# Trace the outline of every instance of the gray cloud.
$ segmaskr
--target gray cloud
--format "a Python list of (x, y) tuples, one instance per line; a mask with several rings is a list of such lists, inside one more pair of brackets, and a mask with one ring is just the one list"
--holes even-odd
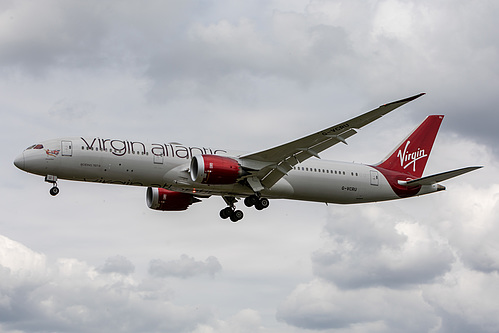
[(50, 1), (43, 4), (39, 3), (25, 4), (11, 2), (7, 12), (9, 17), (5, 21), (4, 33), (0, 35), (0, 42), (2, 46), (0, 56), (2, 67), (14, 65), (36, 74), (44, 73), (48, 69), (57, 66), (81, 66), (86, 67), (102, 63), (106, 56), (101, 53), (102, 45), (108, 33), (105, 22), (106, 18), (104, 7), (93, 3), (84, 3), (56, 1)]
[(384, 100), (425, 90), (431, 94), (425, 108), (427, 113), (449, 113), (448, 129), (478, 139), (496, 149), (497, 134), (493, 125), (499, 121), (495, 107), (499, 102), (495, 88), (499, 85), (498, 54), (499, 38), (493, 33), (495, 24), (494, 16), (485, 14), (499, 12), (498, 6), (493, 0), (477, 3), (459, 2), (450, 8), (442, 4), (428, 1), (411, 2), (383, 1), (368, 6), (362, 1), (303, 2), (303, 12), (276, 9), (284, 4), (268, 2), (238, 7), (226, 5), (214, 6), (208, 10), (206, 4), (186, 1), (179, 4), (172, 2), (151, 2), (144, 6), (132, 3), (125, 6), (113, 1), (83, 4), (53, 0), (48, 4), (20, 4), (13, 1), (8, 8), (4, 32), (0, 37), (0, 66), (4, 69), (16, 68), (36, 74), (65, 69), (82, 69), (101, 75), (104, 70), (126, 71), (136, 78), (150, 81), (146, 97), (157, 103), (166, 104), (196, 96), (200, 99), (221, 102), (229, 98), (241, 101), (254, 100), (255, 90), (276, 80), (283, 86), (291, 84), (291, 95), (304, 90), (331, 86), (330, 90), (344, 89), (369, 99)]
[(104, 265), (98, 268), (98, 271), (102, 273), (116, 273), (124, 275), (128, 275), (134, 272), (135, 268), (132, 262), (123, 256), (117, 255), (118, 256), (111, 257), (107, 259)]
[[(2, 1), (0, 19), (0, 81), (4, 152), (0, 225), (3, 233), (43, 252), (38, 254), (18, 244), (0, 240), (0, 331), (175, 331), (203, 332), (332, 330), (337, 332), (498, 331), (497, 313), (499, 257), (497, 242), (498, 225), (498, 135), (499, 37), (495, 24), (499, 11), (498, 1), (340, 1), (171, 1), (125, 2), (112, 0), (83, 2), (51, 0), (42, 2)], [(306, 134), (386, 102), (422, 91), (428, 95), (366, 128), (347, 145), (330, 149), (323, 158), (372, 162), (387, 153), (385, 145), (430, 114), (446, 114), (428, 170), (436, 172), (473, 164), (483, 164), (486, 168), (445, 183), (449, 190), (431, 196), (365, 206), (329, 206), (276, 200), (266, 212), (247, 211), (245, 223), (227, 226), (216, 217), (223, 201), (215, 197), (180, 214), (149, 211), (143, 204), (143, 189), (61, 181), (62, 195), (51, 199), (41, 178), (21, 173), (12, 166), (12, 159), (24, 148), (38, 140), (68, 135), (93, 135), (142, 140), (173, 141), (248, 150), (263, 149)], [(173, 249), (197, 255), (171, 260), (148, 260)], [(204, 279), (220, 272), (224, 262), (224, 271), (206, 287)], [(195, 259), (201, 252), (215, 255), (205, 260)], [(123, 254), (106, 259), (101, 253)]]
[(470, 186), (466, 186), (462, 191), (450, 193), (448, 199), (451, 200), (456, 207), (452, 209), (447, 209), (442, 216), (442, 222), (437, 225), (440, 233), (447, 235), (450, 244), (456, 248), (460, 259), (468, 268), (482, 272), (496, 274), (499, 272), (499, 251), (497, 247), (497, 241), (494, 236), (499, 232), (499, 227), (497, 223), (499, 208), (499, 186), (495, 184), (485, 188), (477, 188)]
[(457, 264), (454, 268), (455, 274), (445, 276), (441, 284), (435, 285), (427, 285), (422, 288), (422, 294), (426, 302), (432, 306), (434, 313), (440, 317), (442, 322), (439, 328), (439, 332), (496, 332), (499, 328), (499, 321), (491, 304), (495, 304), (494, 295), (499, 294), (499, 278), (497, 274), (486, 274), (482, 272), (467, 269), (461, 264)]
[(498, 39), (487, 16), (483, 22), (479, 13), (498, 12), (497, 4), (489, 1), (478, 4), (459, 3), (449, 11), (447, 7), (427, 2), (404, 3), (384, 1), (370, 7), (363, 2), (352, 1), (347, 3), (336, 2), (336, 7), (323, 3), (313, 3), (304, 13), (295, 13), (275, 11), (261, 20), (242, 19), (237, 22), (222, 20), (207, 24), (191, 24), (184, 40), (153, 55), (146, 74), (153, 82), (151, 96), (170, 96), (162, 101), (171, 100), (172, 94), (187, 95), (194, 93), (204, 97), (223, 96), (239, 88), (239, 96), (253, 87), (246, 86), (252, 77), (280, 80), (297, 84), (301, 88), (317, 89), (321, 85), (339, 80), (360, 94), (393, 98), (392, 92), (403, 91), (409, 94), (423, 90), (429, 92), (429, 100), (425, 106), (426, 113), (449, 113), (448, 129), (476, 138), (493, 147), (498, 138), (494, 126), (499, 120), (494, 106), (499, 103), (495, 87), (499, 86), (498, 55)]
[[(9, 244), (9, 256), (13, 264), (9, 263), (9, 258), (0, 257), (0, 321), (2, 330), (32, 332), (60, 331), (85, 332), (91, 331), (100, 332), (170, 332), (193, 331), (198, 325), (210, 322), (212, 315), (211, 310), (201, 307), (177, 306), (171, 302), (166, 293), (161, 293), (162, 285), (157, 282), (154, 287), (156, 298), (148, 297), (151, 286), (143, 285), (122, 272), (131, 273), (130, 262), (121, 256), (108, 259), (105, 266), (100, 271), (76, 259), (58, 259), (55, 264), (46, 266), (44, 262), (40, 262), (40, 255), (13, 241), (1, 236), (1, 240)], [(16, 258), (27, 260), (33, 264), (16, 266)], [(123, 275), (110, 275), (109, 272), (119, 272)]]
[(329, 283), (319, 280), (314, 280), (309, 283), (298, 286), (278, 309), (277, 318), (289, 324), (300, 328), (317, 330), (338, 329), (349, 329), (353, 331), (357, 329), (364, 332), (384, 331), (427, 332), (438, 325), (438, 319), (425, 302), (418, 292), (406, 291), (383, 288), (358, 289), (344, 291)]
[(312, 255), (314, 271), (318, 276), (330, 281), (343, 288), (355, 288), (375, 286), (384, 286), (392, 288), (406, 287), (407, 285), (429, 283), (450, 270), (454, 257), (450, 248), (437, 237), (427, 228), (419, 224), (401, 220), (396, 216), (391, 216), (382, 211), (381, 207), (371, 206), (352, 212), (348, 209), (349, 215), (334, 214), (327, 223), (326, 229), (329, 234), (329, 238), (324, 248), (317, 251)]
[[(346, 331), (396, 331), (481, 332), (495, 331), (499, 324), (495, 314), (495, 300), (499, 292), (497, 288), (497, 268), (499, 258), (494, 237), (496, 226), (498, 191), (496, 184), (472, 185), (455, 180), (449, 183), (448, 192), (437, 196), (415, 199), (420, 202), (415, 206), (411, 200), (373, 205), (332, 207), (324, 229), (322, 245), (311, 257), (316, 278), (295, 288), (278, 309), (277, 315), (278, 319), (294, 326), (307, 329), (342, 329)], [(443, 158), (449, 157), (448, 163), (454, 163), (452, 154), (458, 150), (465, 155), (481, 149), (475, 144), (467, 144), (460, 140), (448, 140), (445, 144)], [(483, 170), (484, 174), (474, 176), (489, 178), (497, 171), (493, 161)], [(418, 322), (403, 322), (409, 318)]]
[(65, 100), (60, 100), (55, 103), (48, 113), (56, 119), (70, 122), (92, 117), (93, 111), (94, 113), (95, 106), (90, 103), (86, 102), (82, 102)]
[(222, 267), (216, 257), (211, 256), (206, 259), (205, 262), (197, 261), (192, 257), (182, 254), (179, 260), (165, 261), (158, 259), (151, 261), (149, 267), (149, 274), (156, 277), (166, 277), (170, 276), (182, 278), (187, 278), (199, 275), (207, 274), (213, 277), (217, 273), (221, 271)]

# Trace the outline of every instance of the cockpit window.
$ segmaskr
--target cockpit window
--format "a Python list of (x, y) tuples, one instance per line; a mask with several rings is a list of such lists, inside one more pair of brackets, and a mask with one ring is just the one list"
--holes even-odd
[(26, 150), (35, 149), (42, 149), (44, 148), (42, 144), (36, 144), (31, 146), (27, 148), (26, 149)]

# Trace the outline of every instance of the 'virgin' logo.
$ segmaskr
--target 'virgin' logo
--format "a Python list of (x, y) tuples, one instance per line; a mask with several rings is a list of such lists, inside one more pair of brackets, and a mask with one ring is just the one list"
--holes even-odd
[(416, 172), (416, 161), (420, 159), (424, 158), (428, 156), (423, 149), (418, 148), (417, 151), (409, 152), (407, 150), (410, 143), (410, 141), (407, 141), (403, 151), (401, 150), (398, 151), (397, 156), (400, 160), (401, 166), (405, 169), (412, 165), (413, 171), (414, 172)]

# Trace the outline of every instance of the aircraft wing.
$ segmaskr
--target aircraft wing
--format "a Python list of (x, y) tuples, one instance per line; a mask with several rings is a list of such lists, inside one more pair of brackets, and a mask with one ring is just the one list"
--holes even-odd
[(399, 181), (399, 184), (405, 186), (431, 185), (452, 178), (472, 171), (483, 167), (481, 166), (474, 166), (472, 167), (467, 167), (459, 169), (449, 171), (416, 179), (408, 181)]
[[(257, 183), (256, 177), (264, 187), (269, 188), (271, 187), (297, 164), (313, 156), (320, 158), (319, 153), (327, 149), (340, 142), (345, 143), (347, 138), (357, 133), (356, 129), (359, 129), (401, 106), (422, 96), (425, 93), (420, 94), (383, 105), (375, 109), (353, 118), (296, 140), (265, 150), (240, 156), (239, 157), (242, 161), (249, 160), (267, 163), (267, 166), (254, 173), (252, 179), (253, 184)], [(255, 190), (262, 190), (260, 184), (253, 186), (250, 182), (250, 186)]]

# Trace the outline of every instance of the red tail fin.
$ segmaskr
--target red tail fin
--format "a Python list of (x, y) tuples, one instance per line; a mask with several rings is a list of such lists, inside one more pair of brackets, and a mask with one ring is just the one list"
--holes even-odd
[(430, 115), (393, 151), (380, 163), (376, 166), (378, 167), (407, 174), (408, 174), (416, 178), (421, 178), (432, 148), (435, 139), (441, 123), (443, 119), (444, 115)]

